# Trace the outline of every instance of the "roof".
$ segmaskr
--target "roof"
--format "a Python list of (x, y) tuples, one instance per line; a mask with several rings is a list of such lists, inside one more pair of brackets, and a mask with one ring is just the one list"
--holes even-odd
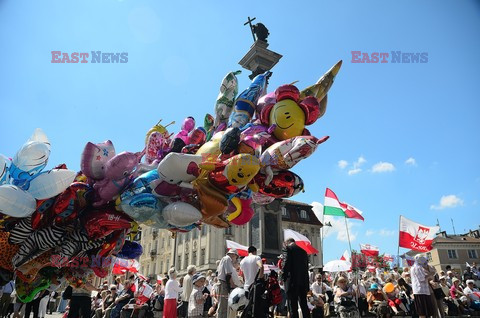
[(313, 207), (309, 204), (305, 203), (292, 200), (282, 199), (282, 202), (286, 204), (302, 206), (304, 206), (312, 208)]
[(457, 236), (452, 236), (444, 237), (438, 236), (434, 239), (434, 243), (459, 243), (463, 242), (470, 243), (479, 243), (480, 245), (480, 238), (476, 238), (468, 236), (464, 236), (456, 235)]
[[(291, 200), (287, 200), (283, 199), (282, 202), (284, 203), (287, 210), (287, 215), (282, 215), (282, 221), (286, 221), (290, 222), (308, 224), (312, 225), (323, 226), (323, 225), (318, 219), (313, 211), (312, 206), (308, 204)], [(306, 213), (308, 218), (301, 218), (300, 214), (303, 209)]]

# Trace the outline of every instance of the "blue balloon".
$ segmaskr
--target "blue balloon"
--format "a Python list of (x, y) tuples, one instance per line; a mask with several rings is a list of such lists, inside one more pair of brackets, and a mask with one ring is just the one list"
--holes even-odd
[(127, 259), (136, 259), (141, 256), (143, 252), (143, 248), (139, 243), (132, 241), (125, 241), (125, 242), (121, 250), (118, 254), (117, 257)]

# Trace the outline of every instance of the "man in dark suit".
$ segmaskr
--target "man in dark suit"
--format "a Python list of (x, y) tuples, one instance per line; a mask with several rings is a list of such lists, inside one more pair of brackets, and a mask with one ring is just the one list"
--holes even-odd
[(282, 278), (285, 283), (285, 290), (287, 294), (288, 304), (288, 308), (291, 318), (298, 318), (298, 303), (299, 301), (302, 313), (304, 318), (310, 318), (310, 312), (307, 305), (307, 293), (309, 289), (308, 257), (306, 251), (296, 245), (295, 240), (289, 237), (285, 242), (285, 261), (284, 261)]

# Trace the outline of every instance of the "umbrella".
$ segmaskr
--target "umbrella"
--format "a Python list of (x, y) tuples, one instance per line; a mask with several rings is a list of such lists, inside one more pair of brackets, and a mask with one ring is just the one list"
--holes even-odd
[(334, 260), (329, 262), (323, 267), (323, 271), (331, 272), (348, 271), (351, 269), (351, 263), (347, 261), (341, 260)]

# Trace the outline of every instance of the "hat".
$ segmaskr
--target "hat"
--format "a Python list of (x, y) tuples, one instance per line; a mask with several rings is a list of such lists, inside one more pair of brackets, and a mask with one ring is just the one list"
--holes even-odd
[(425, 265), (429, 262), (428, 261), (426, 257), (422, 255), (416, 255), (415, 258), (416, 263), (421, 266)]
[(373, 291), (374, 290), (378, 290), (378, 284), (374, 283), (372, 284), (371, 284), (370, 288), (367, 290)]
[(202, 273), (195, 273), (192, 278), (192, 283), (195, 283), (199, 280), (203, 278), (205, 279), (206, 278), (204, 274)]
[(467, 301), (467, 297), (465, 296), (461, 296), (460, 299), (461, 302), (463, 302)]
[(227, 254), (233, 254), (238, 256), (239, 255), (237, 250), (236, 248), (232, 248), (228, 250)]
[(459, 281), (459, 279), (455, 277), (452, 279), (452, 283), (456, 283), (454, 282)]
[(452, 271), (447, 271), (447, 274), (452, 274)]
[(475, 282), (475, 281), (471, 279), (467, 279), (469, 280), (466, 280), (466, 283), (467, 285), (471, 283), (474, 284)]

